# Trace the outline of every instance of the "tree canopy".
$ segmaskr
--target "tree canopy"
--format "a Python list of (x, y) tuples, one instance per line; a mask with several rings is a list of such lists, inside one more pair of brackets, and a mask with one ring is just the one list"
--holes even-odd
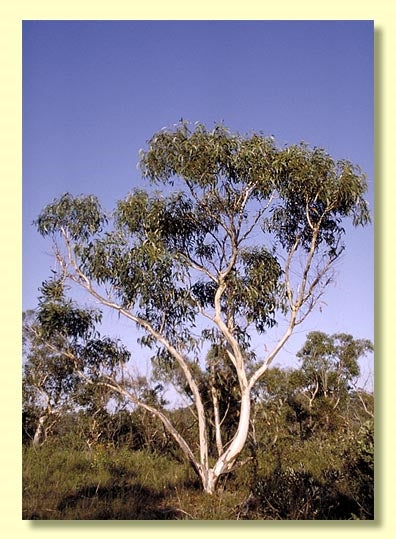
[[(231, 133), (223, 124), (209, 130), (201, 124), (193, 126), (182, 122), (154, 135), (141, 155), (141, 172), (151, 186), (146, 190), (136, 189), (119, 202), (111, 214), (105, 212), (95, 196), (65, 194), (45, 207), (36, 221), (39, 233), (53, 238), (59, 270), (48, 293), (55, 299), (51, 306), (51, 325), (74, 324), (56, 308), (57, 287), (70, 280), (85, 289), (93, 298), (136, 324), (143, 332), (140, 343), (153, 349), (154, 362), (174, 375), (174, 381), (182, 379), (195, 406), (199, 425), (199, 457), (185, 442), (161, 411), (158, 416), (175, 439), (200, 476), (207, 491), (212, 492), (220, 474), (231, 470), (245, 443), (249, 427), (251, 391), (295, 329), (313, 309), (332, 278), (331, 269), (343, 250), (344, 218), (351, 218), (353, 225), (367, 225), (370, 214), (364, 196), (366, 189), (365, 176), (358, 167), (345, 160), (335, 160), (323, 149), (302, 144), (278, 148), (273, 138), (254, 133), (246, 136)], [(208, 464), (208, 415), (199, 386), (200, 371), (205, 368), (205, 352), (212, 344), (226, 350), (226, 360), (236, 375), (240, 393), (240, 407), (236, 429), (227, 446), (221, 441), (222, 418), (214, 413), (217, 436), (218, 459), (213, 467)], [(280, 316), (286, 317), (288, 324), (285, 333), (265, 357), (254, 357), (250, 344), (253, 333), (261, 337), (276, 324)], [(119, 379), (112, 385), (121, 392)]]

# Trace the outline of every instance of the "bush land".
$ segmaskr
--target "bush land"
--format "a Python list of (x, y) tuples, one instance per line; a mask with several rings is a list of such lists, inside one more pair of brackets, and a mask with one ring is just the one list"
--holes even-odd
[(131, 444), (127, 437), (114, 444), (104, 440), (88, 448), (86, 440), (72, 431), (62, 433), (62, 437), (54, 433), (40, 448), (28, 443), (23, 448), (23, 518), (31, 520), (227, 520), (329, 520), (374, 519), (373, 422), (367, 422), (347, 435), (340, 430), (332, 433), (322, 431), (307, 439), (288, 434), (286, 429), (272, 448), (265, 447), (262, 439), (251, 444), (245, 451), (251, 461), (232, 473), (222, 476), (218, 490), (212, 496), (203, 492), (199, 481), (190, 466), (182, 461), (176, 451), (172, 454), (158, 439), (152, 448), (143, 444), (141, 449), (131, 449)]

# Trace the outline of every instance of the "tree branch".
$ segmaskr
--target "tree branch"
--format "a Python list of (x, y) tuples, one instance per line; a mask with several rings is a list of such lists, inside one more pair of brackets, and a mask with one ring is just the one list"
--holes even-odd
[(156, 341), (163, 345), (168, 352), (175, 358), (182, 371), (194, 397), (194, 402), (197, 410), (199, 427), (200, 445), (200, 454), (201, 464), (206, 466), (208, 461), (208, 445), (207, 428), (204, 408), (199, 389), (185, 360), (181, 353), (161, 334), (153, 328), (149, 322), (133, 314), (116, 303), (102, 296), (98, 291), (94, 289), (90, 280), (79, 268), (72, 254), (72, 250), (66, 235), (65, 240), (67, 244), (67, 249), (69, 260), (74, 269), (75, 273), (69, 276), (69, 278), (87, 290), (91, 296), (98, 300), (101, 304), (111, 308), (117, 311), (124, 316), (149, 332), (154, 337)]

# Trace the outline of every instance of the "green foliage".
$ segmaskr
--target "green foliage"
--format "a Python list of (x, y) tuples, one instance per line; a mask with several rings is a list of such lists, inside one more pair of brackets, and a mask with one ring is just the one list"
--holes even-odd
[(36, 221), (37, 228), (42, 235), (45, 236), (58, 233), (62, 230), (70, 233), (71, 239), (87, 240), (92, 235), (102, 230), (107, 221), (102, 209), (97, 198), (91, 195), (74, 198), (71, 194), (66, 193), (59, 199), (50, 204), (46, 207), (46, 211), (42, 213)]
[(149, 142), (149, 151), (142, 153), (141, 166), (144, 176), (149, 177), (152, 181), (164, 183), (169, 181), (174, 182), (176, 177), (182, 177), (193, 184), (203, 188), (217, 187), (220, 176), (225, 179), (221, 185), (225, 196), (224, 203), (233, 207), (237, 207), (237, 199), (233, 195), (229, 185), (236, 185), (246, 182), (250, 182), (256, 186), (255, 196), (266, 197), (270, 191), (272, 158), (275, 153), (275, 147), (272, 139), (255, 135), (245, 140), (238, 135), (232, 135), (225, 126), (218, 125), (210, 132), (203, 125), (197, 124), (192, 132), (186, 122), (181, 122), (174, 131), (170, 130), (164, 130), (156, 134)]
[[(23, 441), (33, 440), (36, 432), (39, 438), (46, 435), (51, 424), (57, 419), (58, 413), (62, 410), (67, 410), (69, 403), (69, 398), (77, 389), (79, 383), (72, 362), (65, 360), (61, 350), (64, 344), (63, 336), (54, 336), (48, 340), (43, 337), (43, 332), (36, 313), (31, 312), (23, 317), (23, 345), (24, 357), (22, 386), (23, 390)], [(43, 434), (38, 431), (40, 418), (42, 423)]]
[(212, 345), (207, 355), (206, 360), (207, 367), (205, 373), (201, 377), (199, 386), (207, 410), (207, 414), (210, 419), (209, 435), (212, 442), (212, 449), (211, 453), (214, 457), (214, 447), (215, 433), (213, 428), (215, 424), (213, 404), (213, 393), (218, 401), (218, 407), (219, 417), (223, 427), (223, 444), (229, 443), (238, 425), (239, 415), (240, 389), (237, 377), (235, 371), (232, 367), (225, 348), (218, 345)]
[(334, 255), (339, 248), (339, 243), (344, 231), (341, 223), (341, 219), (351, 215), (354, 225), (365, 225), (370, 221), (367, 204), (363, 198), (366, 188), (365, 178), (360, 169), (346, 160), (335, 161), (326, 153), (324, 149), (315, 147), (311, 150), (304, 142), (299, 145), (291, 146), (279, 152), (274, 165), (278, 173), (277, 188), (284, 203), (279, 204), (274, 213), (273, 225), (269, 225), (276, 233), (282, 245), (291, 246), (297, 237), (301, 238), (302, 245), (309, 251), (312, 234), (312, 227), (318, 227), (319, 231), (318, 244), (325, 243), (329, 249), (329, 256)]
[(350, 446), (346, 448), (344, 456), (344, 471), (351, 487), (352, 492), (358, 506), (355, 517), (363, 519), (374, 519), (374, 425), (372, 421), (367, 421), (359, 430), (355, 439), (351, 440)]
[[(365, 178), (356, 167), (346, 161), (335, 162), (323, 150), (303, 145), (277, 149), (273, 139), (256, 134), (246, 137), (231, 133), (222, 125), (217, 125), (211, 132), (199, 123), (192, 129), (185, 121), (173, 129), (160, 131), (148, 142), (148, 150), (141, 153), (141, 169), (144, 176), (156, 184), (170, 183), (176, 190), (171, 194), (151, 193), (138, 189), (117, 204), (111, 230), (95, 196), (72, 197), (69, 193), (44, 208), (37, 221), (38, 230), (44, 235), (61, 234), (71, 253), (75, 253), (79, 265), (85, 276), (101, 285), (109, 286), (120, 305), (134, 312), (173, 343), (177, 340), (192, 350), (200, 344), (192, 339), (191, 328), (195, 326), (199, 308), (213, 308), (220, 275), (226, 272), (225, 288), (221, 296), (221, 308), (226, 319), (234, 321), (233, 334), (243, 345), (248, 339), (247, 327), (252, 324), (260, 334), (276, 323), (278, 312), (286, 307), (281, 261), (271, 246), (253, 245), (248, 240), (259, 224), (272, 234), (266, 238), (269, 243), (276, 237), (283, 247), (293, 245), (297, 238), (300, 246), (309, 249), (315, 228), (319, 229), (316, 251), (324, 241), (328, 247), (327, 256), (332, 261), (341, 251), (340, 239), (343, 233), (340, 222), (343, 217), (353, 216), (355, 223), (365, 224), (368, 220), (367, 206), (362, 197), (366, 189)], [(152, 344), (150, 334), (146, 343)]]
[(41, 294), (39, 297), (39, 307), (36, 314), (37, 319), (35, 329), (36, 333), (45, 338), (51, 338), (56, 334), (65, 338), (76, 340), (80, 338), (88, 338), (93, 334), (95, 324), (100, 323), (103, 314), (97, 310), (79, 308), (73, 301), (66, 298), (64, 280), (56, 275), (51, 279), (44, 281), (40, 289)]
[[(96, 197), (64, 195), (44, 208), (35, 223), (40, 233), (53, 239), (59, 272), (42, 286), (34, 334), (50, 347), (55, 366), (49, 378), (65, 380), (60, 370), (66, 365), (70, 375), (107, 390), (102, 393), (92, 390), (64, 391), (92, 414), (91, 437), (102, 440), (111, 421), (104, 411), (111, 395), (145, 409), (137, 418), (143, 441), (173, 451), (175, 440), (205, 484), (210, 459), (214, 459), (215, 449), (207, 447), (207, 440), (215, 443), (217, 452), (227, 457), (217, 463), (225, 472), (242, 450), (246, 437), (248, 419), (241, 410), (251, 395), (251, 391), (279, 350), (276, 345), (266, 358), (256, 357), (251, 346), (253, 334), (258, 338), (275, 326), (282, 315), (288, 318), (289, 327), (280, 343), (284, 343), (294, 328), (310, 313), (330, 280), (329, 269), (343, 251), (344, 219), (350, 217), (354, 225), (369, 223), (365, 175), (349, 161), (335, 161), (322, 149), (301, 144), (278, 149), (272, 136), (233, 134), (221, 124), (212, 129), (183, 122), (154, 135), (141, 155), (141, 172), (149, 184), (148, 190), (138, 189), (119, 202), (111, 215), (104, 212)], [(289, 436), (295, 434), (296, 418), (301, 432), (330, 424), (335, 416), (330, 413), (348, 398), (349, 384), (358, 374), (357, 360), (372, 344), (342, 334), (329, 337), (318, 332), (311, 335), (301, 353), (302, 367), (298, 373), (269, 372), (264, 383), (256, 392), (256, 425), (262, 417), (270, 427), (269, 443), (274, 443), (289, 427)], [(139, 343), (152, 349), (153, 375), (156, 385), (144, 378), (129, 380), (123, 370), (131, 355), (118, 341), (98, 335), (101, 312), (75, 304), (65, 283), (70, 281), (84, 289), (96, 301), (134, 322), (141, 331)], [(162, 397), (164, 383), (171, 383), (191, 398), (199, 424), (188, 430), (185, 418), (175, 417), (189, 441), (178, 437)], [(199, 437), (199, 451), (188, 433)], [(158, 418), (168, 433), (160, 432)]]
[(338, 490), (334, 479), (338, 476), (337, 472), (327, 473), (328, 477), (321, 481), (316, 480), (313, 476), (305, 471), (303, 467), (297, 470), (287, 466), (284, 470), (276, 470), (270, 478), (259, 480), (254, 491), (256, 498), (256, 509), (262, 518), (272, 520), (347, 520), (351, 519), (358, 506), (353, 499)]
[(335, 334), (330, 336), (322, 332), (316, 331), (308, 334), (304, 345), (296, 356), (302, 361), (301, 372), (304, 378), (306, 389), (312, 393), (316, 391), (315, 398), (326, 397), (336, 406), (340, 399), (345, 399), (360, 373), (358, 361), (361, 357), (373, 351), (373, 345), (368, 339), (355, 339), (349, 334)]
[[(217, 493), (209, 497), (200, 490), (199, 483), (183, 460), (176, 445), (153, 415), (141, 409), (109, 413), (101, 407), (101, 401), (106, 402), (106, 392), (101, 393), (100, 388), (92, 385), (86, 387), (78, 402), (87, 412), (64, 413), (52, 436), (44, 446), (38, 448), (26, 447), (24, 451), (24, 519), (122, 519), (275, 520), (329, 520), (372, 519), (374, 515), (374, 439), (372, 422), (364, 423), (365, 413), (358, 398), (350, 401), (353, 411), (341, 409), (349, 428), (338, 422), (332, 433), (321, 423), (308, 439), (302, 439), (293, 427), (298, 422), (296, 416), (288, 416), (290, 394), (295, 394), (302, 387), (302, 371), (273, 368), (267, 371), (258, 388), (255, 398), (255, 445), (248, 444), (243, 457), (254, 456), (250, 463), (223, 477)], [(224, 396), (223, 403), (231, 412), (227, 416), (223, 407), (220, 412), (230, 424), (226, 432), (233, 432), (239, 388), (224, 348), (213, 346), (207, 357), (208, 371), (201, 381), (203, 394), (210, 401), (211, 386)], [(170, 418), (184, 438), (193, 444), (197, 437), (196, 424), (189, 408), (170, 411)], [(147, 383), (142, 379), (138, 389), (147, 402), (162, 407), (161, 386), (147, 390)], [(86, 444), (95, 433), (99, 433), (94, 444)], [(350, 412), (361, 420), (357, 422), (348, 420)], [(278, 441), (272, 444), (275, 435)]]
[[(90, 393), (89, 405), (96, 409), (97, 400), (93, 396), (94, 391), (89, 392), (85, 386), (87, 379), (91, 383), (98, 381), (104, 376), (117, 372), (121, 365), (129, 360), (130, 354), (119, 342), (99, 335), (96, 330), (95, 324), (101, 320), (101, 312), (80, 308), (63, 296), (63, 287), (60, 281), (55, 279), (43, 284), (38, 310), (24, 317), (23, 322), (25, 360), (23, 368), (23, 384), (24, 440), (35, 439), (43, 443), (50, 431), (59, 420), (60, 416), (77, 405), (84, 403), (83, 393)], [(110, 394), (107, 389), (105, 402), (101, 403), (100, 407), (106, 407)], [(101, 392), (96, 388), (96, 393)]]
[[(309, 438), (316, 431), (336, 432), (343, 429), (348, 429), (353, 422), (370, 416), (372, 407), (372, 395), (354, 389), (360, 371), (358, 361), (360, 357), (373, 351), (373, 344), (367, 339), (353, 339), (352, 335), (342, 334), (328, 335), (323, 332), (316, 331), (308, 334), (306, 341), (297, 355), (301, 362), (300, 369), (291, 369), (269, 368), (255, 388), (255, 416), (262, 418), (271, 427), (267, 432), (268, 443), (277, 436), (275, 429), (284, 429), (303, 438)], [(366, 410), (361, 402), (366, 402)]]
[(44, 282), (41, 289), (42, 294), (39, 300), (35, 330), (36, 335), (45, 342), (52, 341), (60, 356), (64, 356), (64, 364), (72, 362), (73, 366), (96, 374), (110, 372), (115, 368), (129, 360), (130, 352), (116, 340), (100, 336), (96, 328), (102, 319), (102, 314), (98, 309), (81, 308), (65, 297), (64, 292), (63, 280), (55, 278), (50, 281)]
[(23, 453), (23, 519), (88, 520), (172, 519), (221, 520), (245, 519), (250, 520), (330, 520), (373, 519), (373, 506), (372, 429), (369, 425), (349, 438), (339, 435), (301, 442), (297, 437), (271, 450), (259, 453), (257, 468), (248, 465), (225, 477), (218, 492), (209, 497), (202, 492), (189, 467), (172, 457), (166, 450), (163, 454), (140, 450), (131, 450), (128, 439), (114, 447), (99, 444), (88, 451), (80, 436), (69, 432), (39, 448), (26, 447)]
[(255, 328), (261, 333), (268, 327), (273, 327), (276, 323), (276, 312), (283, 307), (284, 298), (283, 289), (279, 282), (283, 272), (279, 263), (266, 249), (257, 247), (252, 249), (244, 248), (240, 254), (240, 263), (235, 272), (231, 273), (228, 280), (230, 288), (230, 292), (227, 296), (228, 307), (234, 306), (235, 316), (243, 316), (249, 324), (254, 324)]
[(90, 339), (76, 347), (76, 353), (81, 363), (89, 374), (99, 376), (106, 373), (111, 373), (121, 365), (126, 363), (130, 357), (129, 351), (116, 340), (105, 337)]

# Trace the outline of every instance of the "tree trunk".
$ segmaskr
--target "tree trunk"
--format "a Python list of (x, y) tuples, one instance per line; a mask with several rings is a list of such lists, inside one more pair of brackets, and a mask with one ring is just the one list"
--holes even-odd
[(241, 452), (245, 444), (248, 434), (250, 422), (250, 411), (251, 407), (250, 396), (250, 391), (246, 388), (242, 393), (241, 398), (240, 417), (237, 431), (229, 447), (225, 452), (218, 460), (214, 468), (215, 474), (218, 475), (227, 471), (231, 468), (236, 458)]
[(217, 484), (219, 478), (220, 477), (215, 475), (213, 470), (214, 469), (210, 468), (205, 470), (201, 470), (200, 477), (202, 484), (203, 489), (205, 493), (210, 494), (214, 494)]
[(39, 418), (37, 427), (36, 428), (33, 440), (33, 446), (36, 447), (40, 445), (43, 440), (43, 437), (45, 440), (45, 433), (44, 424), (48, 416), (47, 413)]
[(208, 494), (214, 494), (220, 475), (227, 473), (231, 470), (236, 459), (241, 452), (245, 444), (248, 435), (250, 420), (250, 410), (251, 406), (249, 390), (245, 390), (242, 394), (241, 400), (240, 417), (238, 428), (236, 433), (228, 449), (219, 457), (213, 468), (205, 468), (201, 466), (199, 470), (199, 474), (202, 482), (203, 490)]
[(219, 457), (223, 452), (223, 447), (221, 431), (221, 425), (219, 405), (216, 389), (213, 384), (211, 388), (213, 407), (214, 418), (215, 436), (216, 444), (218, 455)]

